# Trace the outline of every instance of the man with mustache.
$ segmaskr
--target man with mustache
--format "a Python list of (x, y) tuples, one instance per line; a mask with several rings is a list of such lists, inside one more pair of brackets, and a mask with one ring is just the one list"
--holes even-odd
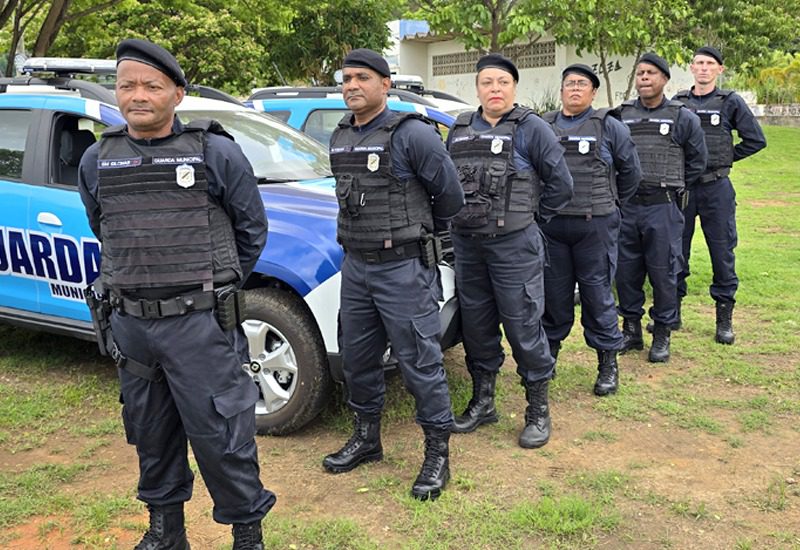
[(237, 297), (266, 243), (267, 223), (255, 176), (243, 152), (217, 123), (183, 125), (175, 115), (175, 107), (183, 100), (187, 81), (176, 59), (162, 47), (144, 40), (128, 39), (117, 45), (116, 98), (127, 125), (109, 128), (81, 159), (78, 186), (92, 229), (103, 245), (100, 280), (110, 296), (113, 346), (121, 387), (122, 415), (128, 442), (135, 445), (139, 461), (138, 498), (147, 504), (151, 526), (134, 550), (189, 550), (184, 523), (184, 503), (191, 498), (194, 478), (186, 451), (190, 442), (198, 467), (214, 503), (213, 520), (233, 526), (234, 550), (263, 550), (261, 520), (276, 502), (275, 495), (262, 486), (254, 434), (257, 387), (241, 366), (249, 361), (247, 343), (236, 315), (221, 315)]
[(339, 206), (337, 237), (346, 251), (341, 270), (341, 315), (343, 368), (349, 396), (348, 404), (354, 412), (354, 433), (340, 450), (325, 457), (322, 465), (329, 473), (345, 473), (364, 463), (383, 459), (379, 420), (384, 403), (385, 388), (382, 358), (389, 339), (406, 387), (415, 398), (417, 423), (421, 425), (425, 439), (424, 462), (411, 490), (412, 497), (422, 500), (438, 498), (449, 479), (449, 436), (453, 418), (439, 341), (440, 327), (438, 301), (440, 297), (434, 234), (447, 229), (449, 220), (462, 207), (463, 197), (453, 165), (434, 126), (416, 113), (395, 113), (387, 109), (387, 93), (392, 83), (388, 63), (375, 51), (356, 48), (344, 58), (342, 93), (351, 114), (344, 117), (331, 137), (330, 156)]
[(619, 262), (616, 279), (620, 314), (623, 318), (623, 339), (621, 353), (643, 349), (641, 318), (644, 313), (645, 292), (643, 286), (646, 275), (653, 289), (653, 304), (649, 312), (654, 323), (652, 344), (648, 356), (649, 362), (665, 362), (669, 360), (671, 327), (678, 321), (677, 274), (682, 265), (681, 242), (684, 220), (682, 209), (691, 186), (705, 170), (707, 153), (699, 118), (680, 102), (667, 100), (663, 91), (670, 77), (669, 64), (655, 53), (645, 53), (638, 61), (635, 76), (635, 84), (639, 97), (625, 102), (617, 109), (623, 122), (628, 125), (641, 162), (642, 180), (635, 195), (622, 209), (622, 223), (619, 240)]

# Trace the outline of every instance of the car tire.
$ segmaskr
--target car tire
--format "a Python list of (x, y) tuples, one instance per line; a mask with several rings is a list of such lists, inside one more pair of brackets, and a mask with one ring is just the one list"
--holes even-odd
[(282, 435), (291, 433), (303, 427), (316, 417), (324, 407), (332, 391), (332, 381), (322, 338), (313, 318), (301, 299), (287, 291), (274, 288), (259, 288), (247, 291), (246, 300), (246, 318), (242, 325), (249, 344), (251, 361), (246, 370), (254, 379), (259, 387), (260, 395), (256, 407), (256, 426), (259, 434)]

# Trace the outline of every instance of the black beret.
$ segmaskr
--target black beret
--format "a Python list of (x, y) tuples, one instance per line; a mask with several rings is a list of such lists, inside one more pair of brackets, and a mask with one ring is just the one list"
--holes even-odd
[(640, 57), (638, 63), (647, 63), (652, 65), (656, 67), (669, 79), (671, 76), (668, 63), (667, 64), (666, 60), (659, 56), (654, 53), (646, 53)]
[(600, 81), (597, 75), (588, 65), (577, 63), (565, 68), (562, 73), (562, 82), (568, 74), (579, 74), (590, 79), (595, 89), (600, 87)]
[(131, 60), (143, 63), (151, 66), (168, 76), (176, 85), (185, 87), (187, 83), (185, 76), (177, 60), (172, 54), (162, 47), (154, 43), (145, 40), (135, 39), (127, 39), (120, 42), (116, 50), (117, 65), (124, 60)]
[(723, 64), (723, 59), (722, 55), (719, 50), (711, 46), (704, 46), (699, 48), (695, 51), (694, 55), (704, 55), (709, 56), (713, 58), (721, 65)]
[(519, 74), (517, 68), (511, 60), (498, 53), (489, 53), (479, 59), (476, 65), (476, 71), (479, 72), (486, 68), (495, 68), (500, 69), (511, 74), (515, 82), (519, 82)]
[(391, 77), (390, 69), (387, 61), (378, 53), (372, 50), (364, 48), (353, 49), (344, 59), (343, 67), (361, 67), (371, 69), (384, 77)]

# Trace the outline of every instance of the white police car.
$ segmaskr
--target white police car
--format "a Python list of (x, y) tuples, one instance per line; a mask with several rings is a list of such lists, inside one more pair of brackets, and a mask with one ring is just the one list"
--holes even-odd
[[(217, 118), (242, 147), (260, 180), (260, 191), (269, 221), (268, 243), (247, 283), (248, 318), (243, 325), (250, 344), (251, 362), (245, 366), (260, 388), (261, 397), (255, 410), (260, 433), (287, 434), (305, 425), (320, 412), (332, 391), (332, 380), (342, 380), (337, 340), (340, 270), (343, 253), (335, 238), (338, 206), (333, 194), (326, 149), (276, 120), (235, 104), (188, 96), (180, 107), (179, 117), (186, 121), (196, 118)], [(90, 230), (77, 190), (77, 168), (82, 152), (95, 141), (104, 128), (124, 122), (109, 91), (62, 74), (53, 79), (0, 79), (0, 194), (0, 321), (87, 339), (95, 338), (82, 291), (99, 273), (100, 245)], [(445, 264), (440, 267), (446, 300), (442, 305), (444, 347), (458, 339), (458, 315), (451, 268)], [(105, 100), (83, 98), (76, 91)], [(87, 68), (71, 66), (72, 73)]]

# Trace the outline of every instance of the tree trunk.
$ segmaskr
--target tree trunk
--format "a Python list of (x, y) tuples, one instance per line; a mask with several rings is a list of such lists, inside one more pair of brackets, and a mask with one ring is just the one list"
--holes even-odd
[(0, 13), (0, 29), (4, 28), (7, 22), (10, 20), (19, 1), (20, 0), (7, 0), (9, 1), (0, 3), (1, 8)]
[(606, 61), (607, 57), (605, 49), (601, 46), (599, 49), (600, 65), (600, 71), (602, 75), (606, 85), (606, 90), (608, 103), (609, 107), (614, 107), (613, 96), (613, 92), (610, 77), (608, 73), (608, 69)]
[(32, 52), (34, 56), (45, 56), (55, 40), (65, 21), (67, 12), (73, 0), (52, 0), (49, 10), (43, 22)]
[(629, 73), (627, 86), (624, 97), (624, 100), (629, 100), (635, 79), (638, 62), (639, 57), (641, 56), (642, 48), (638, 48), (635, 53), (635, 57), (634, 61), (633, 66), (630, 73)]

